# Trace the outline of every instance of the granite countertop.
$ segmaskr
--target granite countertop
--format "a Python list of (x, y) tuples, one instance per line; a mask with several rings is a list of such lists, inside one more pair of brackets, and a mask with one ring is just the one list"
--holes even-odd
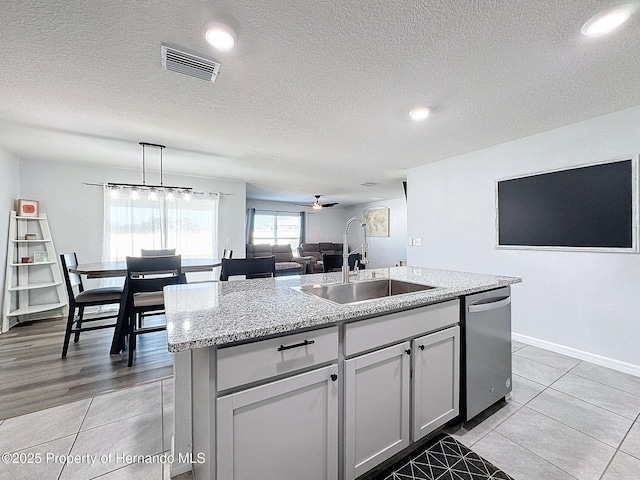
[(342, 274), (336, 273), (289, 276), (241, 281), (213, 282), (170, 286), (165, 288), (165, 307), (167, 323), (168, 348), (171, 353), (215, 345), (219, 346), (307, 328), (327, 325), (340, 321), (373, 316), (397, 310), (420, 306), (520, 282), (521, 278), (411, 267), (400, 267), (360, 270), (355, 281), (389, 278), (440, 287), (436, 289), (346, 305), (339, 305), (296, 290), (290, 287), (314, 284), (340, 283)]

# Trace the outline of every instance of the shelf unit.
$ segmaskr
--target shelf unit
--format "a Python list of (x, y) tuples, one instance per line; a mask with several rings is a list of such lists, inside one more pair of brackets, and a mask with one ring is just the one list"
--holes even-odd
[[(61, 316), (66, 316), (68, 305), (66, 293), (46, 214), (34, 217), (17, 216), (14, 210), (10, 216), (3, 314), (1, 332), (6, 332), (12, 327), (21, 322)], [(24, 263), (20, 260), (25, 257), (33, 258), (36, 252), (46, 252), (47, 260), (29, 263)], [(35, 234), (37, 238), (28, 240), (24, 239), (27, 233)]]

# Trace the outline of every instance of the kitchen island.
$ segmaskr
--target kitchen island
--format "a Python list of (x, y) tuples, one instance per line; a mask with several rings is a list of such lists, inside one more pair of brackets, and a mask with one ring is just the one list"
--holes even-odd
[(430, 290), (341, 305), (298, 291), (293, 287), (340, 282), (340, 273), (335, 273), (174, 286), (165, 288), (165, 301), (169, 350), (176, 353), (174, 364), (175, 421), (172, 476), (194, 467), (198, 479), (226, 479), (280, 476), (284, 478), (353, 479), (456, 417), (459, 411), (460, 297), (518, 283), (519, 278), (409, 267), (361, 270), (352, 281), (358, 282), (385, 278), (438, 287)]

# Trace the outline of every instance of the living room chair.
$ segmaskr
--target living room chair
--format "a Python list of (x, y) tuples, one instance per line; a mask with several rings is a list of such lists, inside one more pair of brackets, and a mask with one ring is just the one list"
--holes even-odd
[(144, 327), (142, 322), (135, 321), (146, 312), (152, 312), (156, 315), (164, 313), (164, 300), (163, 287), (187, 282), (181, 270), (181, 255), (171, 255), (169, 256), (127, 257), (127, 276), (126, 280), (128, 324), (129, 330), (128, 336), (129, 340), (128, 364), (130, 368), (133, 363), (133, 356), (136, 346), (136, 337), (142, 334), (166, 330), (166, 324)]
[(306, 274), (309, 258), (293, 257), (293, 250), (290, 244), (277, 245), (265, 244), (246, 244), (246, 258), (258, 258), (274, 256), (276, 267), (276, 276), (294, 275)]
[(172, 249), (141, 249), (141, 256), (145, 257), (148, 256), (160, 256), (175, 255), (176, 253), (176, 249), (174, 248)]
[(220, 279), (222, 281), (227, 281), (230, 276), (239, 275), (246, 275), (246, 279), (269, 277), (274, 277), (276, 272), (275, 263), (275, 255), (268, 257), (264, 257), (244, 259), (222, 259), (222, 265)]
[(320, 242), (318, 243), (302, 243), (298, 248), (299, 256), (310, 259), (308, 267), (308, 273), (320, 273), (324, 272), (324, 268), (322, 258), (322, 254), (338, 255), (342, 255), (343, 251), (343, 243)]
[[(337, 271), (341, 271), (343, 262), (343, 256), (335, 254), (322, 254), (323, 269), (324, 273), (334, 272)], [(351, 270), (355, 269), (356, 261), (360, 261), (361, 256), (359, 253), (349, 254), (348, 261), (349, 269)], [(359, 265), (359, 268), (364, 268), (364, 265)]]
[(116, 323), (104, 324), (86, 327), (81, 326), (87, 322), (93, 322), (106, 319), (117, 318), (118, 314), (110, 314), (87, 319), (84, 318), (84, 307), (116, 304), (121, 305), (123, 293), (123, 287), (99, 287), (85, 290), (80, 275), (68, 270), (78, 265), (77, 256), (75, 252), (60, 254), (61, 264), (69, 300), (69, 310), (62, 352), (62, 358), (66, 357), (71, 334), (74, 333), (74, 343), (78, 343), (81, 332), (110, 328), (115, 328)]

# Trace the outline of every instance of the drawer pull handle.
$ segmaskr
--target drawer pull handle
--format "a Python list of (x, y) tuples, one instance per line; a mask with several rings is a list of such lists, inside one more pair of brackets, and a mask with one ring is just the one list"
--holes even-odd
[(336, 381), (338, 377), (337, 374), (331, 374), (331, 379), (332, 381)]
[(406, 349), (405, 351), (409, 356), (411, 354), (411, 350), (410, 349)]
[(425, 348), (425, 346), (423, 345), (421, 345), (419, 346), (420, 350), (424, 350)]
[(313, 340), (305, 340), (305, 341), (295, 344), (287, 346), (282, 345), (276, 350), (278, 351), (282, 351), (308, 345), (314, 344), (316, 342)]

